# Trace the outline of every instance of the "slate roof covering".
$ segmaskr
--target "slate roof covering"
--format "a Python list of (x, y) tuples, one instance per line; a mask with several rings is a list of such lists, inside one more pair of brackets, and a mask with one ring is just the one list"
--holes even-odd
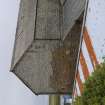
[[(66, 4), (70, 2), (66, 2), (64, 6), (63, 8), (59, 0), (21, 0), (19, 16), (17, 29), (16, 36), (14, 52), (13, 56), (12, 63), (11, 71), (15, 73), (34, 93), (39, 94), (48, 94), (52, 93), (71, 94), (72, 92), (74, 80), (77, 61), (78, 52), (80, 40), (81, 31), (83, 19), (83, 13), (85, 5), (85, 0), (79, 0), (81, 4), (80, 4), (78, 8), (77, 1), (78, 0), (71, 0), (70, 5), (72, 4), (72, 7), (70, 11), (70, 9), (65, 7), (66, 6), (70, 6)], [(67, 23), (65, 23), (65, 19), (67, 19), (69, 23), (72, 25), (67, 25)], [(76, 9), (73, 13), (72, 8), (76, 7), (74, 8)], [(69, 21), (69, 16), (71, 17)], [(70, 30), (67, 32), (68, 28)], [(65, 15), (65, 11), (67, 12)], [(78, 14), (76, 13), (79, 12)], [(75, 18), (73, 17), (76, 16)]]

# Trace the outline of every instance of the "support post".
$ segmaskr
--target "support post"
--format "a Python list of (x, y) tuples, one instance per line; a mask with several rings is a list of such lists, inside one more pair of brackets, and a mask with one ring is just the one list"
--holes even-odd
[(60, 105), (60, 96), (58, 95), (50, 95), (49, 98), (49, 105)]

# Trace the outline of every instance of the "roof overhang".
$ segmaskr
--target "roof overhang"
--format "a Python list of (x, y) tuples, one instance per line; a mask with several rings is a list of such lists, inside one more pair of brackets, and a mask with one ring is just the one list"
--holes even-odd
[(85, 4), (85, 0), (73, 0), (67, 0), (64, 5), (62, 10), (59, 3), (59, 0), (54, 1), (50, 0), (38, 0), (21, 0), (20, 9), (17, 28), (15, 44), (13, 57), (11, 71), (19, 77), (26, 86), (30, 88), (34, 93), (39, 94), (68, 94), (72, 94), (75, 76), (75, 74), (78, 64), (79, 56), (79, 51), (81, 39), (81, 32), (83, 24), (84, 18)]

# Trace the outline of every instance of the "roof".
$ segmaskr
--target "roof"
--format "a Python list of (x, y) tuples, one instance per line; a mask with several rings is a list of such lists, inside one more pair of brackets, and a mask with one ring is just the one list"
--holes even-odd
[[(73, 85), (74, 83), (75, 73), (79, 48), (80, 38), (83, 19), (83, 14), (84, 8), (80, 8), (79, 14), (74, 16), (76, 16), (75, 21), (76, 22), (73, 22), (71, 29), (68, 25), (69, 30), (67, 34), (65, 35), (64, 34), (64, 30), (66, 25), (67, 24), (63, 25), (65, 21), (63, 20), (64, 14), (61, 13), (66, 10), (69, 16), (72, 12), (66, 8), (65, 7), (67, 2), (65, 3), (64, 7), (63, 11), (59, 2), (59, 0), (37, 0), (22, 0), (20, 5), (20, 9), (18, 23), (16, 35), (15, 45), (12, 63), (11, 71), (17, 75), (34, 93), (39, 94), (49, 94), (53, 93), (70, 94), (72, 93)], [(85, 2), (81, 4), (84, 7)], [(75, 5), (76, 1), (75, 2), (71, 5)], [(62, 38), (66, 36), (63, 41)], [(76, 13), (78, 12), (75, 9)], [(67, 16), (65, 16), (65, 20), (66, 18)], [(69, 23), (69, 21), (68, 17), (68, 21)], [(81, 14), (81, 19), (80, 17)]]

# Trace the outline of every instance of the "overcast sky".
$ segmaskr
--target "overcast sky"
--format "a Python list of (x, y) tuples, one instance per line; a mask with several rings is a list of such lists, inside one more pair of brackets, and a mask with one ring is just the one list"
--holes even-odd
[(46, 96), (36, 96), (20, 81), (15, 75), (10, 72), (9, 72), (11, 61), (13, 48), (15, 35), (17, 20), (18, 15), (19, 5), (20, 0), (0, 0), (0, 105), (48, 105), (48, 97)]

